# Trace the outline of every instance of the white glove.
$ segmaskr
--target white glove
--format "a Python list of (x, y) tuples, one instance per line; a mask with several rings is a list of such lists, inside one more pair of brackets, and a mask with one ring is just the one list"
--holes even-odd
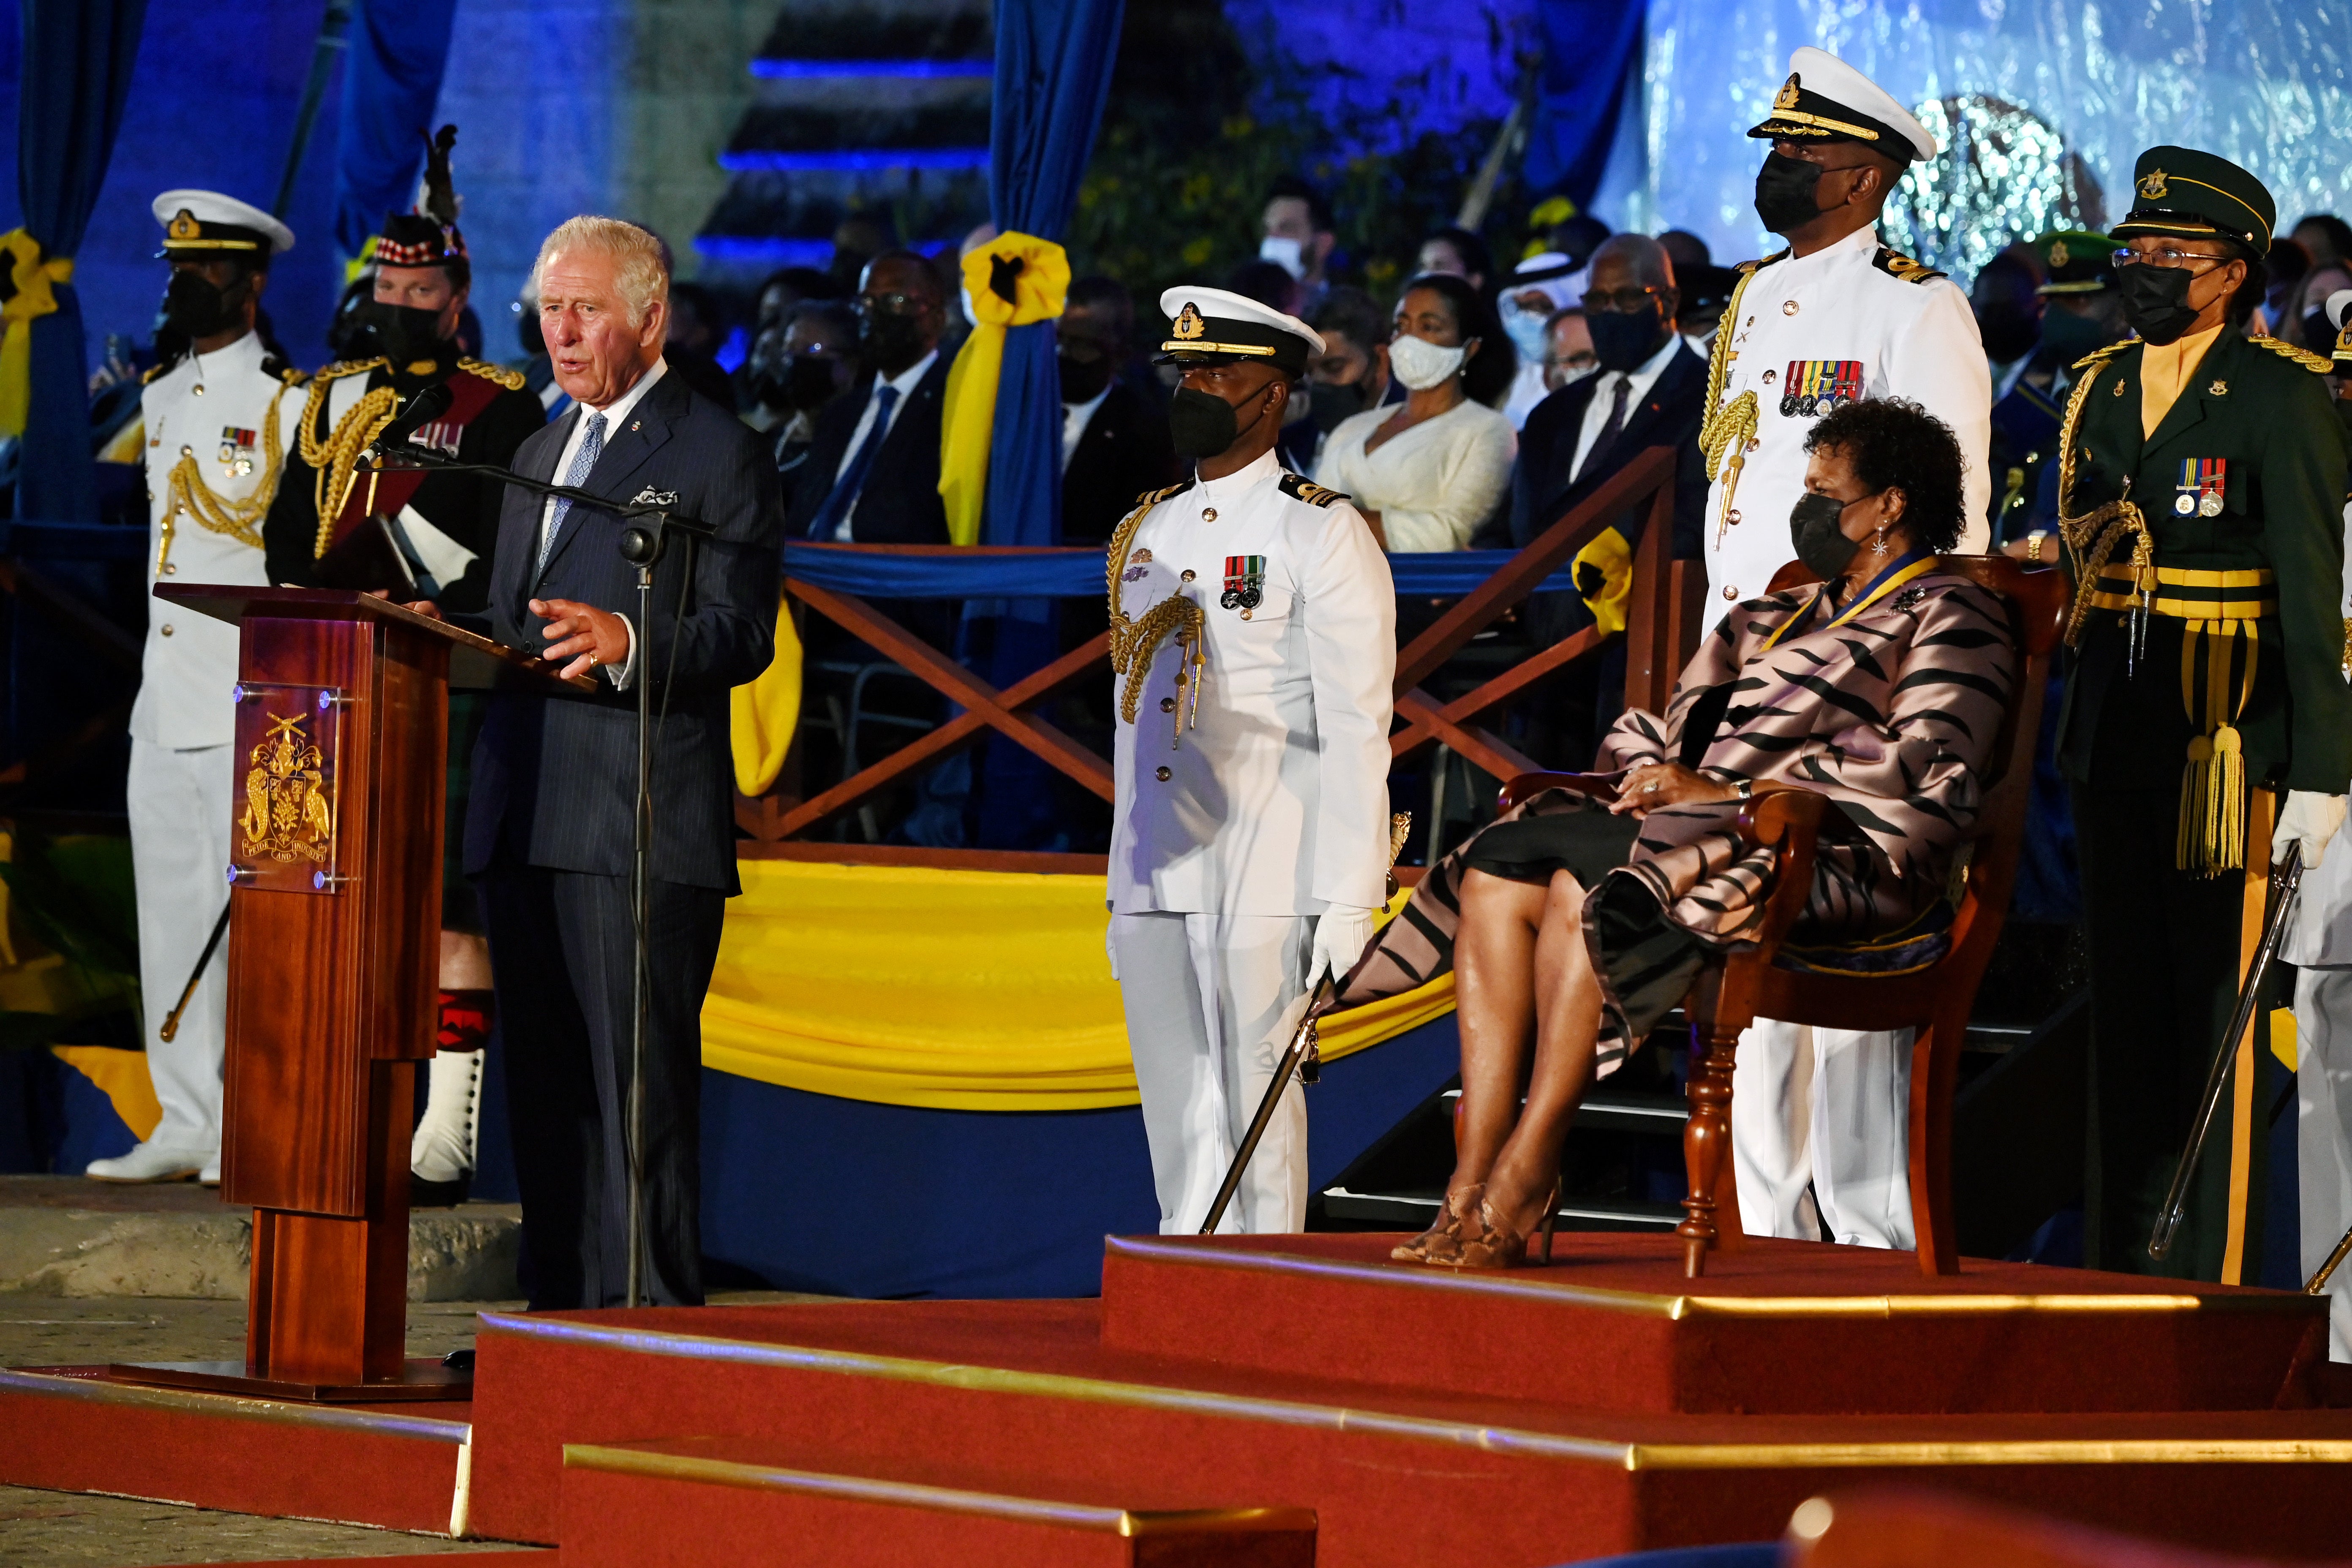
[(1118, 969), (1116, 952), (1116, 944), (1113, 926), (1107, 921), (1106, 931), (1106, 954), (1112, 978), (1116, 982), (1118, 978)]
[(1372, 940), (1375, 927), (1375, 910), (1369, 908), (1332, 905), (1318, 918), (1306, 983), (1311, 991), (1327, 973), (1336, 983), (1352, 969)]
[(2316, 870), (2327, 847), (2347, 818), (2347, 796), (2304, 791), (2289, 791), (2270, 846), (2273, 864), (2282, 858), (2290, 845), (2299, 847), (2302, 867), (2307, 872)]

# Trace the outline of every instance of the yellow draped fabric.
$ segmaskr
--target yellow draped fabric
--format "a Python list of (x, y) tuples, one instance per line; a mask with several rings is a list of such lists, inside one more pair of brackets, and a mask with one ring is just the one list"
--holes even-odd
[(32, 321), (58, 310), (53, 289), (70, 280), (75, 264), (70, 258), (44, 258), (39, 243), (21, 227), (0, 236), (0, 265), (6, 265), (13, 286), (5, 305), (0, 305), (0, 323), (5, 323), (5, 334), (0, 334), (0, 435), (21, 436), (25, 430), (29, 406), (29, 328)]
[[(1066, 254), (1060, 244), (1010, 231), (963, 257), (963, 281), (978, 323), (960, 351), (949, 374), (943, 415), (940, 491), (945, 507), (950, 542), (968, 546), (979, 542), (996, 401), (1007, 328), (1054, 319), (1063, 313), (1070, 273)], [(1008, 279), (1013, 297), (1009, 300), (992, 285)]]
[(751, 682), (733, 689), (730, 694), (730, 738), (736, 785), (740, 794), (757, 797), (775, 783), (793, 739), (802, 696), (802, 648), (787, 599), (779, 605), (773, 658), (768, 668)]
[[(1138, 1102), (1118, 990), (1104, 953), (1106, 882), (1102, 878), (744, 860), (742, 896), (729, 902), (720, 953), (702, 1017), (703, 1063), (716, 1070), (840, 1098), (939, 1109), (1021, 1111), (1094, 1109)], [(1394, 1037), (1452, 1010), (1452, 973), (1424, 988), (1328, 1018), (1319, 1029), (1322, 1057), (1333, 1060)]]
[(1573, 576), (1601, 635), (1611, 635), (1626, 628), (1633, 581), (1633, 554), (1627, 540), (1615, 527), (1603, 530), (1579, 552), (1572, 562)]

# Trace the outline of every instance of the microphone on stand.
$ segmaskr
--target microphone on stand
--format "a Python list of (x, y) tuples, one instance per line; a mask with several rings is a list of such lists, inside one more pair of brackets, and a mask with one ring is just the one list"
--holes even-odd
[(425, 386), (411, 396), (394, 420), (383, 429), (366, 449), (365, 455), (372, 465), (381, 466), (383, 458), (394, 448), (405, 444), (417, 430), (443, 416), (455, 400), (446, 382), (437, 382)]

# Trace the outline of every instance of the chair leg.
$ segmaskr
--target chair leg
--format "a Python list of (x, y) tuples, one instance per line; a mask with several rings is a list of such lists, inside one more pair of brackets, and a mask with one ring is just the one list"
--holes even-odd
[(1958, 1248), (1952, 1213), (1950, 1142), (1958, 1054), (1966, 1031), (1966, 1015), (1947, 1009), (1916, 1035), (1910, 1087), (1908, 1164), (1916, 1256), (1922, 1275), (1932, 1278), (1958, 1274)]
[[(1684, 1242), (1685, 1278), (1702, 1278), (1707, 1251), (1720, 1243), (1718, 1197), (1725, 1189), (1723, 1173), (1729, 1161), (1731, 1131), (1728, 1119), (1738, 1030), (1719, 1034), (1711, 1028), (1693, 1031), (1699, 1052), (1689, 1072), (1687, 1095), (1691, 1110), (1684, 1135), (1688, 1192), (1684, 1203), (1687, 1215), (1675, 1232)], [(1728, 1217), (1735, 1228), (1739, 1222), (1736, 1213)]]

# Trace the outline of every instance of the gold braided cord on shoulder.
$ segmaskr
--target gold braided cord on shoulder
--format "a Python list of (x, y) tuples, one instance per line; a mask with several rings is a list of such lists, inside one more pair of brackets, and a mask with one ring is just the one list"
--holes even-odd
[(322, 440), (316, 432), (327, 408), (332, 381), (387, 366), (389, 362), (381, 359), (325, 366), (312, 380), (299, 426), (299, 456), (314, 471), (314, 498), (319, 518), (313, 558), (323, 557), (331, 542), (334, 523), (343, 509), (360, 454), (395, 416), (399, 395), (390, 384), (366, 392)]
[(461, 356), (457, 363), (458, 370), (492, 382), (509, 391), (522, 390), (525, 385), (525, 377), (521, 373), (506, 367)]
[[(1759, 421), (1759, 401), (1753, 388), (1745, 391), (1727, 407), (1721, 402), (1731, 358), (1730, 339), (1738, 325), (1739, 309), (1747, 288), (1762, 266), (1743, 272), (1722, 317), (1712, 350), (1704, 406), (1706, 412), (1697, 438), (1711, 478), (1725, 483), (1724, 515), (1728, 520), (1739, 472), (1745, 463), (1745, 444), (1755, 437)], [(1724, 462), (1727, 450), (1731, 454), (1727, 468)]]
[(1124, 676), (1119, 710), (1124, 721), (1134, 724), (1156, 647), (1172, 633), (1179, 645), (1192, 651), (1193, 699), (1197, 704), (1199, 668), (1203, 662), (1205, 616), (1200, 605), (1181, 593), (1170, 595), (1138, 619), (1129, 617), (1121, 605), (1121, 575), (1134, 537), (1145, 517), (1171, 489), (1150, 496), (1120, 522), (1107, 551), (1107, 584), (1109, 615), (1109, 659), (1115, 673)]
[(2267, 350), (2309, 371), (2318, 374), (2333, 374), (2333, 360), (2287, 343), (2265, 333), (2249, 333), (2246, 340), (2254, 346)]
[(193, 453), (184, 454), (167, 475), (165, 505), (160, 526), (156, 571), (160, 575), (168, 563), (178, 518), (190, 515), (206, 531), (222, 534), (257, 550), (266, 546), (260, 527), (274, 499), (281, 475), (283, 449), (278, 410), (287, 387), (281, 385), (269, 403), (263, 422), (263, 474), (250, 496), (232, 502), (215, 494), (209, 487)]
[(2073, 389), (2060, 432), (2059, 530), (2075, 572), (2075, 596), (2064, 634), (2067, 646), (2076, 646), (2109, 559), (2125, 542), (2131, 542), (2133, 580), (2144, 582), (2153, 566), (2153, 542), (2141, 510), (2127, 499), (2113, 500), (2083, 516), (2073, 512), (2078, 447), (2075, 437), (2090, 390), (2106, 366), (2109, 356), (2103, 353), (2082, 361), (2086, 372)]

